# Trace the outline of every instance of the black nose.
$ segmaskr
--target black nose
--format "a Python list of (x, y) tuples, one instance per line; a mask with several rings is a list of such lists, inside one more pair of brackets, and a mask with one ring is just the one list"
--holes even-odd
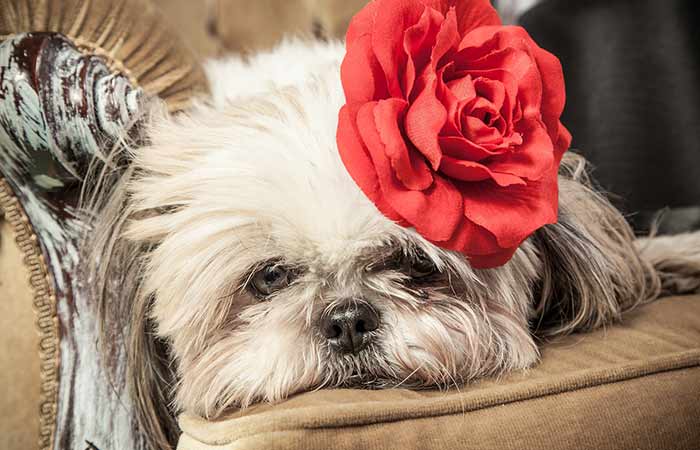
[(349, 302), (338, 306), (322, 317), (321, 322), (321, 332), (336, 350), (346, 353), (356, 353), (369, 344), (371, 340), (371, 332), (375, 331), (379, 325), (379, 317), (376, 311), (370, 306), (363, 303), (353, 302)]

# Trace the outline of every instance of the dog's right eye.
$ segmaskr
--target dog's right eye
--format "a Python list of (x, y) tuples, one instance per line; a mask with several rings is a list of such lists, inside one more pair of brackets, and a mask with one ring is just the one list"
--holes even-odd
[(272, 263), (265, 266), (254, 274), (251, 280), (250, 285), (255, 294), (265, 297), (288, 286), (291, 281), (291, 271), (284, 266), (278, 263)]

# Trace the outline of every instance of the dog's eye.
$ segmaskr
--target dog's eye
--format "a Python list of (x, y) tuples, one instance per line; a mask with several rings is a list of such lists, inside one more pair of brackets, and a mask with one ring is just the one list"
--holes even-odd
[(411, 277), (415, 279), (420, 279), (428, 277), (438, 272), (437, 268), (430, 258), (425, 253), (418, 248), (408, 262), (408, 272)]
[(413, 280), (423, 280), (439, 272), (439, 270), (430, 258), (420, 249), (415, 249), (411, 254), (407, 254), (402, 251), (398, 251), (387, 257), (379, 263), (373, 264), (367, 267), (367, 270), (373, 270), (377, 268), (382, 270), (399, 271), (410, 276)]
[(250, 285), (257, 295), (268, 296), (279, 290), (289, 286), (291, 279), (291, 271), (284, 266), (277, 263), (272, 263), (267, 265), (253, 275)]

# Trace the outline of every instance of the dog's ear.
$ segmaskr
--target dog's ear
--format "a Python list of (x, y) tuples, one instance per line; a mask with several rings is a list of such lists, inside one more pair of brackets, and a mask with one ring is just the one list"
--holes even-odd
[(532, 238), (542, 261), (542, 268), (535, 295), (535, 316), (532, 323), (533, 331), (540, 336), (552, 336), (595, 328), (619, 318), (622, 312), (643, 301), (655, 298), (659, 291), (658, 277), (652, 266), (641, 258), (634, 244), (634, 234), (622, 214), (603, 196), (592, 187), (586, 171), (585, 159), (578, 155), (569, 152), (562, 162), (559, 180), (560, 187), (559, 218), (557, 223), (543, 227)]

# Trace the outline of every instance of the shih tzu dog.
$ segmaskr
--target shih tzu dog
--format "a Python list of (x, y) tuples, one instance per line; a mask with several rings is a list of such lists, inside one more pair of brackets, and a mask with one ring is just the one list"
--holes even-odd
[[(388, 78), (384, 55), (371, 34), (380, 27), (382, 2), (373, 3), (354, 20), (345, 45), (288, 41), (273, 51), (249, 58), (210, 62), (211, 96), (184, 114), (170, 117), (155, 105), (145, 121), (147, 141), (143, 145), (120, 149), (112, 158), (123, 161), (123, 170), (92, 208), (97, 220), (88, 246), (94, 253), (92, 272), (96, 295), (101, 301), (108, 333), (125, 340), (131, 381), (140, 421), (155, 446), (166, 447), (176, 434), (175, 414), (183, 409), (213, 419), (232, 408), (277, 401), (300, 392), (327, 387), (404, 388), (455, 386), (482, 377), (529, 367), (538, 361), (538, 341), (543, 338), (592, 329), (617, 320), (627, 310), (661, 295), (696, 291), (700, 287), (700, 234), (636, 240), (624, 218), (588, 180), (584, 159), (570, 152), (557, 154), (558, 109), (555, 121), (547, 121), (547, 77), (534, 89), (541, 109), (533, 120), (547, 130), (541, 135), (518, 122), (529, 114), (527, 91), (508, 100), (511, 77), (484, 68), (492, 54), (510, 54), (490, 47), (483, 56), (477, 50), (485, 41), (507, 44), (509, 36), (475, 38), (477, 44), (462, 45), (485, 18), (462, 18), (460, 3), (475, 9), (487, 1), (461, 2), (446, 11), (422, 6), (415, 21), (407, 11), (392, 28), (408, 30), (401, 37), (408, 56), (399, 62), (398, 84)], [(403, 101), (418, 105), (423, 94), (410, 92), (408, 85), (427, 90), (431, 79), (416, 68), (432, 64), (456, 98), (459, 91), (470, 100), (454, 107), (446, 100), (438, 140), (444, 162), (465, 150), (447, 144), (458, 138), (444, 134), (453, 108), (461, 108), (458, 137), (474, 142), (476, 134), (497, 129), (499, 145), (479, 144), (479, 150), (496, 155), (470, 159), (487, 167), (464, 173), (440, 161), (412, 137), (411, 112), (398, 114), (403, 142), (413, 141), (410, 159), (390, 159), (398, 179), (409, 193), (424, 192), (427, 201), (409, 213), (385, 185), (361, 112), (343, 118), (342, 111), (350, 109), (355, 79), (371, 77), (375, 96), (392, 99), (404, 91)], [(466, 230), (463, 237), (436, 237), (432, 231), (447, 222), (452, 210), (433, 208), (431, 184), (447, 179), (461, 187), (465, 203), (469, 186), (481, 183), (490, 190), (545, 184), (545, 175), (530, 176), (497, 164), (503, 152), (516, 152), (528, 139), (544, 139), (554, 186), (554, 216), (542, 219), (537, 204), (502, 228), (526, 229), (510, 242), (472, 209), (461, 207), (454, 234)], [(348, 125), (362, 136), (360, 150), (372, 156), (374, 176), (387, 197), (379, 199), (353, 165), (353, 139), (341, 136)], [(448, 30), (460, 37), (450, 53), (435, 54)], [(353, 53), (352, 41), (374, 43), (373, 52)], [(398, 167), (407, 161), (418, 175), (411, 181)], [(532, 49), (537, 68), (543, 69), (546, 58)], [(428, 171), (432, 177), (425, 187), (414, 187)], [(459, 56), (469, 53), (471, 67), (460, 66)], [(430, 41), (431, 56), (415, 50)], [(480, 79), (493, 75), (506, 89)], [(386, 141), (389, 131), (378, 126), (377, 134)], [(519, 28), (506, 27), (525, 43)]]

